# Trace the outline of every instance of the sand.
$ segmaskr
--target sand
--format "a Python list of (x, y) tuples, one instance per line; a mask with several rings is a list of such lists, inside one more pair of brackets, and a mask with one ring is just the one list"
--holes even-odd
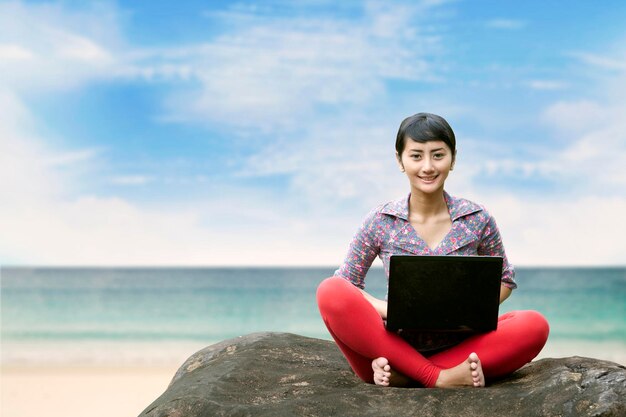
[(163, 393), (180, 364), (170, 366), (148, 367), (61, 367), (55, 366), (45, 367), (39, 366), (3, 367), (1, 371), (0, 387), (1, 393), (0, 404), (0, 415), (8, 417), (62, 417), (137, 416), (153, 401)]

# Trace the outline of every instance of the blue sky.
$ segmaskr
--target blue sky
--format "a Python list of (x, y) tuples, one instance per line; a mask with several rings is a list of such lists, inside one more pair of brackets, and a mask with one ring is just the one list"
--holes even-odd
[(457, 166), (447, 185), (448, 192), (484, 203), (501, 226), (509, 258), (518, 265), (624, 265), (626, 226), (619, 216), (626, 211), (626, 38), (626, 3), (619, 1), (591, 2), (489, 1), (338, 2), (312, 0), (300, 2), (197, 2), (122, 1), (0, 2), (0, 262), (8, 264), (103, 265), (337, 265), (344, 257), (350, 238), (367, 212), (375, 205), (408, 193), (408, 184), (395, 165), (393, 143), (401, 119), (422, 110), (443, 115), (456, 131), (459, 150)]

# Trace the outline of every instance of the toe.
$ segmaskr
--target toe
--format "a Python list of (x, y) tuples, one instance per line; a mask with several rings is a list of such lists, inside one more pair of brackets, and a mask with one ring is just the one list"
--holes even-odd
[(388, 366), (388, 362), (386, 358), (382, 357), (381, 357), (374, 359), (372, 362), (372, 367), (383, 369), (386, 366)]

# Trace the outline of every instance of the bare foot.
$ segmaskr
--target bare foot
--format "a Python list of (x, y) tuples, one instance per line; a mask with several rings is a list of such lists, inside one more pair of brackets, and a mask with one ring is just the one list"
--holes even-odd
[(393, 371), (386, 358), (380, 357), (372, 361), (372, 368), (374, 372), (374, 382), (376, 385), (385, 386), (400, 387), (409, 385), (411, 383), (411, 379), (400, 373)]
[(441, 371), (435, 386), (440, 388), (469, 386), (470, 387), (485, 387), (485, 379), (480, 361), (476, 353), (471, 353), (465, 361), (455, 367)]

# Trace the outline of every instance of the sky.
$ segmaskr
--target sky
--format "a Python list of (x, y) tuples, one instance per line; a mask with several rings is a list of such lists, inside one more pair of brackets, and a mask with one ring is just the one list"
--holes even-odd
[(0, 263), (6, 265), (113, 266), (337, 266), (345, 256), (351, 238), (372, 207), (409, 194), (409, 184), (395, 163), (394, 141), (400, 121), (417, 112), (433, 112), (446, 118), (456, 133), (458, 150), (456, 167), (445, 185), (448, 193), (482, 203), (498, 221), (509, 260), (519, 266), (575, 266), (626, 265), (626, 25), (626, 1), (605, 2), (424, 0), (420, 1), (194, 1), (147, 1), (0, 1)]

